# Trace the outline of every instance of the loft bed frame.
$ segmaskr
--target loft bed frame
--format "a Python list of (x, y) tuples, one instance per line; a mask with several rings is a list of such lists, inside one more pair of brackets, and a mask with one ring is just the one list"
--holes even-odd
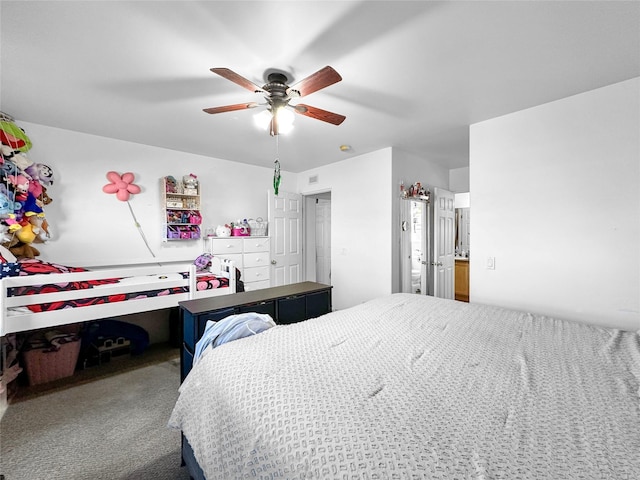
[[(192, 263), (168, 263), (162, 265), (96, 269), (91, 271), (6, 277), (1, 280), (0, 303), (0, 336), (14, 333), (112, 317), (176, 307), (180, 301), (219, 296), (236, 293), (236, 270), (233, 261), (221, 260), (219, 272), (209, 272), (205, 275), (222, 275), (229, 278), (228, 287), (197, 290), (198, 279), (203, 277)], [(89, 288), (33, 294), (19, 294), (20, 287), (31, 287), (40, 285), (61, 284), (69, 282), (98, 281), (115, 278), (125, 280)], [(27, 308), (30, 306), (55, 302), (81, 301), (114, 295), (135, 296), (126, 300), (100, 303), (48, 311), (34, 312)], [(167, 290), (168, 294), (146, 297), (147, 292)], [(184, 271), (189, 274), (184, 278)], [(141, 295), (135, 299), (137, 293)]]

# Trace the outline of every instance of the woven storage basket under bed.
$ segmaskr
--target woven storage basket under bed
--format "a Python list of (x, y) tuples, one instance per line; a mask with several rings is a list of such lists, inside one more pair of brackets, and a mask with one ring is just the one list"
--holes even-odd
[[(74, 374), (78, 359), (81, 345), (80, 339), (61, 344), (58, 350), (52, 350), (49, 348), (36, 348), (23, 351), (22, 354), (25, 368), (30, 385), (36, 385), (67, 377)], [(79, 330), (76, 325), (68, 325), (59, 329), (62, 330), (75, 333)]]

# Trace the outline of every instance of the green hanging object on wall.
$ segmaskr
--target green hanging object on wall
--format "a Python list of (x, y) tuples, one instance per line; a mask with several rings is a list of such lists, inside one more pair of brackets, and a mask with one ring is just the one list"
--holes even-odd
[(280, 164), (278, 159), (276, 159), (274, 163), (275, 163), (273, 182), (274, 191), (275, 195), (278, 195), (279, 187), (281, 179), (280, 168)]

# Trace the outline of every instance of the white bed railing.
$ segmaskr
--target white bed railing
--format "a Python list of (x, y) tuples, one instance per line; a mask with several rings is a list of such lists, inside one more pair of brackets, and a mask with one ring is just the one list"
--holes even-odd
[[(100, 269), (84, 272), (8, 277), (1, 280), (0, 303), (0, 336), (12, 333), (98, 319), (167, 308), (176, 307), (179, 301), (236, 293), (235, 265), (230, 261), (221, 261), (220, 271), (212, 274), (228, 276), (229, 280), (229, 287), (217, 288), (198, 291), (196, 287), (199, 275), (192, 263), (177, 263), (165, 265)], [(26, 307), (33, 305), (63, 301), (75, 301), (122, 294), (130, 295), (155, 290), (169, 290), (177, 287), (181, 288), (188, 287), (188, 291), (179, 293), (170, 293), (149, 297), (134, 298), (116, 302), (74, 307), (69, 307), (51, 311), (33, 312)], [(15, 293), (17, 288), (37, 285), (60, 284), (71, 282), (112, 279), (110, 278), (124, 279), (120, 282), (94, 286), (93, 288), (33, 294), (8, 295), (12, 288)], [(183, 272), (188, 272), (188, 277), (184, 279)]]

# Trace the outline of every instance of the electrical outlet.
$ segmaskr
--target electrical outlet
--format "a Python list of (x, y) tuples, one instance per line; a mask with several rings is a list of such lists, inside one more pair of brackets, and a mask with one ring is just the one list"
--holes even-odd
[(492, 270), (496, 269), (495, 268), (495, 257), (487, 257), (487, 261), (486, 268)]

